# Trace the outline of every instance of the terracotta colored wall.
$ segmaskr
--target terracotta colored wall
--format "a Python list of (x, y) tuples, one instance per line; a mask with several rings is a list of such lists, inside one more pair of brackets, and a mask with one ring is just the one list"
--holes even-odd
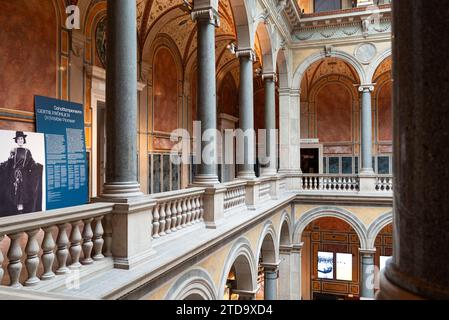
[(219, 111), (237, 117), (239, 116), (238, 105), (238, 88), (237, 90), (232, 74), (228, 73), (223, 80), (221, 88), (219, 94)]
[(392, 81), (384, 85), (380, 90), (378, 96), (378, 129), (379, 135), (378, 137), (379, 141), (392, 141), (392, 130), (393, 126), (392, 119)]
[(34, 95), (41, 95), (55, 97), (56, 93), (57, 70), (56, 53), (57, 48), (56, 13), (51, 0), (0, 0), (0, 76), (0, 107), (33, 112), (34, 108)]
[(153, 79), (154, 83), (154, 87), (153, 91), (154, 95), (154, 130), (169, 133), (178, 128), (178, 78), (175, 61), (170, 51), (166, 48), (161, 48), (157, 53), (154, 59), (153, 67), (154, 73)]
[(317, 126), (318, 137), (322, 143), (331, 142), (339, 142), (352, 141), (351, 123), (352, 119), (352, 98), (350, 93), (344, 85), (335, 82), (324, 85), (319, 91), (316, 96)]

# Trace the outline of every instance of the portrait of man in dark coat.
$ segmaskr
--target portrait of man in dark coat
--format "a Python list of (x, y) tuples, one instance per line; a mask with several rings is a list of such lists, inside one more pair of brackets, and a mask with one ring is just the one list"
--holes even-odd
[(30, 149), (26, 148), (27, 140), (28, 135), (21, 131), (17, 131), (13, 139), (16, 145), (10, 152), (9, 158), (4, 162), (0, 163), (0, 217), (10, 216), (15, 215), (28, 213), (42, 211), (42, 197), (43, 165), (34, 160)]

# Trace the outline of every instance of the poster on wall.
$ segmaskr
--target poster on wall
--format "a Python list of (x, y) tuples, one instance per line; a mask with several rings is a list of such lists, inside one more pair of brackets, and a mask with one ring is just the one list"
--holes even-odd
[(46, 208), (49, 210), (85, 204), (88, 202), (88, 183), (87, 172), (86, 151), (84, 127), (84, 112), (83, 105), (41, 96), (35, 96), (36, 123), (37, 131), (45, 135), (46, 165)]
[(318, 278), (321, 279), (333, 279), (334, 277), (333, 272), (334, 260), (334, 256), (332, 252), (318, 252)]
[(0, 130), (0, 179), (1, 183), (0, 192), (0, 217), (4, 217), (42, 211), (46, 210), (46, 182), (45, 167), (45, 146), (43, 134), (19, 131), (10, 131)]

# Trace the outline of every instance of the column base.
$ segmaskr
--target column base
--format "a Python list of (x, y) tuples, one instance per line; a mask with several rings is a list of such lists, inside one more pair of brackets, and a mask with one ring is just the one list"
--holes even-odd
[(273, 168), (268, 168), (266, 169), (262, 168), (261, 171), (261, 177), (272, 177), (277, 175), (277, 170)]
[(112, 200), (140, 197), (144, 195), (140, 189), (140, 184), (136, 182), (116, 182), (112, 183), (107, 183), (104, 185), (103, 192), (99, 198), (106, 199), (114, 199)]
[(242, 171), (238, 173), (237, 179), (249, 180), (253, 180), (257, 178), (254, 171)]
[(220, 181), (218, 180), (218, 176), (213, 174), (201, 174), (196, 176), (195, 175), (193, 184), (199, 186), (209, 186), (213, 185), (220, 184)]
[(375, 176), (375, 173), (373, 169), (371, 168), (362, 168), (359, 174), (361, 176)]

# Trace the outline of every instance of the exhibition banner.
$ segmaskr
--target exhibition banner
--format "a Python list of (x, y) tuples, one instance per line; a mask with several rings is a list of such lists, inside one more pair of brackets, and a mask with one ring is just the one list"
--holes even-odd
[(43, 134), (29, 132), (0, 130), (0, 217), (4, 217), (42, 211), (46, 210), (45, 167), (45, 146)]
[(36, 121), (37, 132), (45, 134), (46, 170), (46, 206), (47, 210), (55, 209), (86, 204), (88, 201), (88, 186), (86, 152), (84, 126), (84, 113), (83, 106), (79, 104), (36, 95), (35, 99)]

